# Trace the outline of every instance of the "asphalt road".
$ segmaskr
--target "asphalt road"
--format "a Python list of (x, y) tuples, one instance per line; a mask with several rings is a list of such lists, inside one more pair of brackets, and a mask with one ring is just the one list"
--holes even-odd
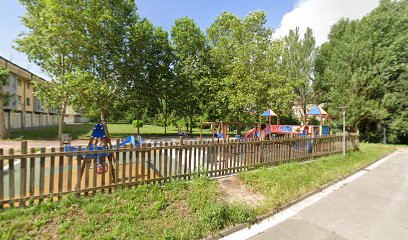
[(382, 239), (387, 240), (394, 239), (398, 240), (408, 239), (408, 149), (400, 150), (391, 158), (372, 170), (366, 168), (367, 173), (340, 189), (330, 194), (316, 203), (302, 210), (295, 215), (283, 222), (251, 238), (254, 240), (275, 239), (284, 240), (288, 239), (305, 240), (311, 239), (315, 240), (328, 239), (332, 240), (355, 239)]

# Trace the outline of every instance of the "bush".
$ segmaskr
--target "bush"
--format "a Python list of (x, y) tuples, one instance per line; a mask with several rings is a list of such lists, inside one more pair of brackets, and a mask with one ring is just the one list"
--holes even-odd
[(134, 120), (133, 119), (132, 124), (135, 128), (139, 127), (143, 127), (144, 123), (143, 121), (139, 120)]
[(176, 122), (176, 123), (179, 128), (184, 129), (182, 128), (187, 128), (187, 124), (185, 120), (183, 119), (179, 120)]
[[(152, 117), (153, 121), (152, 121), (155, 125), (159, 126), (164, 127), (165, 123), (165, 119), (163, 114), (157, 114), (153, 119)], [(177, 121), (177, 119), (172, 115), (174, 114), (171, 114), (167, 115), (167, 126), (175, 126)]]

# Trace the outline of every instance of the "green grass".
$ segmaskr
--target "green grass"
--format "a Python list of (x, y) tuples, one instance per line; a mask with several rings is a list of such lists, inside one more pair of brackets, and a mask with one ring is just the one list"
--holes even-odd
[(68, 196), (58, 203), (51, 202), (23, 209), (8, 209), (0, 213), (0, 239), (40, 238), (45, 239), (56, 237), (63, 239), (198, 239), (216, 232), (228, 225), (239, 223), (249, 223), (255, 219), (254, 211), (238, 205), (228, 205), (218, 197), (220, 194), (217, 183), (205, 177), (199, 177), (190, 182), (177, 181), (160, 186), (154, 185), (144, 185), (139, 187), (116, 192), (112, 194), (98, 194), (91, 198)]
[[(58, 126), (53, 126), (51, 127), (47, 127), (34, 129), (30, 129), (18, 131), (14, 131), (9, 133), (9, 138), (21, 140), (21, 139), (28, 140), (53, 140), (57, 139), (58, 131)], [(93, 128), (94, 124), (73, 124), (69, 125), (65, 125), (64, 133), (69, 133), (73, 139), (84, 138), (89, 138), (92, 133)], [(132, 134), (137, 134), (137, 129), (130, 124), (108, 124), (109, 132), (112, 138), (119, 137), (125, 137)], [(140, 128), (140, 133), (142, 137), (153, 136), (165, 136), (163, 127), (150, 125), (146, 125)], [(167, 131), (167, 135), (177, 135), (178, 131), (176, 127), (168, 127)], [(193, 127), (193, 135), (199, 135), (199, 129)], [(203, 134), (211, 135), (211, 131), (208, 129), (203, 129)]]
[(333, 180), (340, 178), (395, 150), (395, 146), (376, 144), (361, 144), (361, 151), (351, 152), (345, 158), (340, 154), (320, 158), (315, 161), (302, 163), (289, 163), (278, 166), (243, 172), (239, 174), (239, 178), (253, 190), (266, 196), (264, 202), (258, 207), (233, 204), (228, 204), (223, 200), (220, 188), (216, 182), (206, 177), (194, 177), (191, 182), (175, 181), (162, 185), (144, 185), (131, 189), (127, 189), (110, 194), (97, 194), (93, 197), (89, 198), (84, 197), (78, 198), (72, 195), (67, 196), (57, 203), (49, 202), (25, 208), (6, 209), (0, 213), (0, 239), (40, 238), (85, 239), (199, 239), (210, 235), (228, 226), (240, 223), (252, 223), (257, 215), (271, 212), (309, 192), (314, 190)]
[(378, 144), (366, 144), (362, 143), (359, 151), (351, 152), (347, 154), (346, 158), (339, 154), (329, 156), (320, 158), (315, 161), (304, 163), (289, 163), (281, 165), (277, 167), (269, 168), (264, 168), (254, 171), (249, 171), (239, 174), (239, 178), (253, 190), (264, 195), (266, 200), (263, 205), (256, 210), (258, 214), (270, 212), (298, 198), (303, 195), (316, 189), (331, 181), (341, 178), (352, 172), (385, 155), (395, 150), (394, 146)]

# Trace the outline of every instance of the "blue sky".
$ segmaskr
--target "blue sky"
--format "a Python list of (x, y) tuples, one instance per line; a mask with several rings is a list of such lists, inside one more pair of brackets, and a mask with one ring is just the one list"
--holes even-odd
[[(357, 1), (353, 0), (170, 0), (135, 0), (140, 16), (148, 19), (156, 25), (160, 26), (169, 31), (175, 19), (187, 16), (193, 19), (200, 27), (204, 31), (224, 10), (229, 11), (241, 17), (245, 16), (251, 11), (262, 10), (266, 12), (268, 17), (267, 25), (277, 30), (276, 37), (280, 37), (286, 34), (289, 29), (299, 26), (302, 33), (308, 26), (312, 28), (316, 37), (317, 43), (320, 44), (326, 40), (331, 25), (342, 17), (348, 17), (352, 19), (360, 18), (378, 5), (378, 0), (361, 0)], [(18, 0), (0, 0), (0, 56), (4, 57), (42, 77), (47, 78), (46, 74), (42, 73), (40, 68), (33, 63), (30, 63), (25, 55), (13, 49), (13, 39), (17, 38), (19, 33), (26, 30), (20, 22), (18, 17), (23, 15), (25, 11)]]
[(268, 13), (268, 25), (275, 28), (279, 26), (282, 16), (293, 8), (297, 0), (274, 0), (270, 1), (260, 0), (207, 0), (203, 1), (191, 0), (174, 0), (170, 1), (158, 0), (140, 0), (136, 2), (140, 15), (147, 18), (156, 25), (160, 26), (169, 31), (175, 19), (187, 16), (194, 19), (203, 31), (214, 22), (215, 19), (225, 10), (233, 13), (241, 17), (246, 16), (251, 11), (262, 10)]

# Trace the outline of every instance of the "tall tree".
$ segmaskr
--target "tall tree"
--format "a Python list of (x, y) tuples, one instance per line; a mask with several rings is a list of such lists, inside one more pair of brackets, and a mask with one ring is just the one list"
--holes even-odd
[(174, 57), (173, 50), (169, 41), (168, 34), (163, 30), (159, 28), (156, 32), (156, 42), (155, 40), (156, 58), (157, 65), (158, 67), (156, 77), (158, 80), (158, 101), (160, 105), (159, 109), (164, 119), (164, 131), (167, 135), (168, 117), (171, 112), (176, 108), (177, 100), (176, 102), (177, 92), (173, 90), (175, 90), (177, 85), (177, 81), (174, 77), (174, 72), (171, 67), (174, 63)]
[(42, 68), (51, 78), (51, 82), (35, 81), (38, 90), (35, 94), (49, 107), (54, 105), (59, 111), (60, 119), (59, 124), (58, 137), (60, 138), (63, 131), (65, 113), (67, 105), (71, 103), (75, 92), (71, 81), (77, 72), (76, 67), (77, 60), (76, 55), (77, 54), (75, 45), (81, 45), (76, 39), (78, 33), (67, 20), (67, 16), (71, 13), (64, 7), (69, 6), (68, 1), (64, 2), (65, 6), (61, 6), (62, 2), (54, 0), (19, 0), (26, 9), (25, 15), (21, 18), (22, 24), (30, 30), (21, 34), (16, 41), (18, 50), (26, 54), (30, 60), (34, 62)]
[(66, 106), (70, 104), (79, 105), (89, 110), (99, 109), (102, 121), (106, 118), (107, 113), (114, 105), (116, 87), (115, 83), (120, 76), (117, 71), (119, 65), (123, 60), (123, 56), (126, 51), (129, 28), (137, 19), (136, 7), (133, 0), (118, 1), (102, 0), (79, 1), (75, 0), (58, 1), (54, 0), (20, 0), (27, 10), (21, 21), (29, 30), (16, 40), (18, 45), (17, 49), (27, 54), (29, 58), (46, 71), (51, 78), (51, 82), (39, 82), (38, 87), (38, 96), (48, 104), (55, 104), (60, 113), (59, 138), (63, 130), (64, 118)]
[(315, 78), (314, 88), (319, 94), (320, 102), (328, 102), (330, 111), (336, 115), (338, 105), (348, 105), (347, 118), (347, 124), (353, 128), (361, 131), (363, 139), (370, 141), (381, 141), (384, 127), (388, 128), (389, 141), (408, 143), (408, 108), (406, 98), (408, 91), (407, 84), (408, 78), (408, 67), (407, 63), (408, 53), (406, 46), (408, 46), (408, 1), (387, 1), (383, 0), (376, 9), (360, 20), (351, 21), (346, 19), (341, 20), (333, 26), (329, 35), (329, 41), (322, 45), (316, 58), (315, 69)]
[(171, 37), (174, 49), (175, 57), (174, 69), (176, 78), (178, 79), (179, 87), (181, 91), (179, 95), (179, 103), (181, 114), (186, 113), (189, 118), (190, 133), (192, 133), (193, 121), (194, 115), (199, 112), (201, 99), (200, 98), (200, 82), (202, 82), (208, 73), (208, 69), (205, 64), (206, 44), (204, 34), (192, 19), (185, 17), (186, 18), (177, 19), (171, 30)]
[(4, 111), (4, 107), (7, 96), (4, 90), (3, 86), (7, 84), (7, 79), (9, 75), (9, 73), (7, 69), (0, 67), (0, 139), (4, 139), (7, 138), (7, 130), (5, 120)]
[(278, 109), (279, 113), (289, 109), (293, 103), (293, 88), (290, 81), (286, 81), (278, 71), (278, 67), (281, 42), (273, 40), (272, 36), (273, 30), (265, 26), (266, 22), (266, 14), (261, 11), (251, 13), (244, 18), (240, 18), (230, 12), (225, 12), (220, 16), (216, 20), (207, 30), (210, 47), (211, 58), (215, 65), (212, 77), (213, 84), (217, 93), (217, 100), (215, 103), (219, 105), (218, 109), (222, 112), (225, 120), (258, 120), (248, 113), (255, 111), (259, 113), (267, 108), (273, 108)]
[(280, 70), (287, 80), (293, 82), (294, 86), (294, 92), (296, 95), (296, 103), (301, 107), (303, 115), (305, 115), (307, 110), (307, 104), (313, 103), (312, 94), (313, 96), (312, 86), (313, 76), (312, 78), (316, 50), (315, 43), (315, 39), (311, 28), (308, 27), (302, 39), (299, 34), (299, 28), (295, 28), (295, 30), (290, 30), (288, 35), (283, 38), (282, 51), (282, 56), (280, 64)]
[(76, 52), (75, 56), (79, 59), (78, 68), (82, 71), (87, 72), (92, 79), (86, 86), (86, 89), (90, 90), (85, 97), (84, 105), (88, 108), (93, 109), (99, 109), (102, 121), (105, 121), (109, 111), (116, 105), (114, 103), (117, 99), (116, 95), (118, 88), (118, 82), (122, 76), (119, 70), (125, 60), (129, 47), (129, 38), (132, 27), (136, 24), (139, 18), (135, 4), (133, 0), (116, 1), (106, 0), (98, 0), (82, 1), (70, 0), (70, 9), (66, 15), (66, 19), (78, 34), (76, 42)]
[[(168, 113), (169, 103), (169, 96), (174, 90), (171, 83), (172, 77), (170, 67), (172, 60), (172, 51), (168, 37), (168, 33), (161, 29), (156, 27), (146, 19), (143, 19), (132, 26), (128, 40), (129, 42), (129, 48), (120, 71), (122, 77), (119, 83), (122, 94), (122, 107), (128, 109), (134, 119), (141, 120), (142, 116), (147, 112), (151, 115), (162, 113), (166, 118)], [(165, 128), (165, 134), (167, 129)]]

